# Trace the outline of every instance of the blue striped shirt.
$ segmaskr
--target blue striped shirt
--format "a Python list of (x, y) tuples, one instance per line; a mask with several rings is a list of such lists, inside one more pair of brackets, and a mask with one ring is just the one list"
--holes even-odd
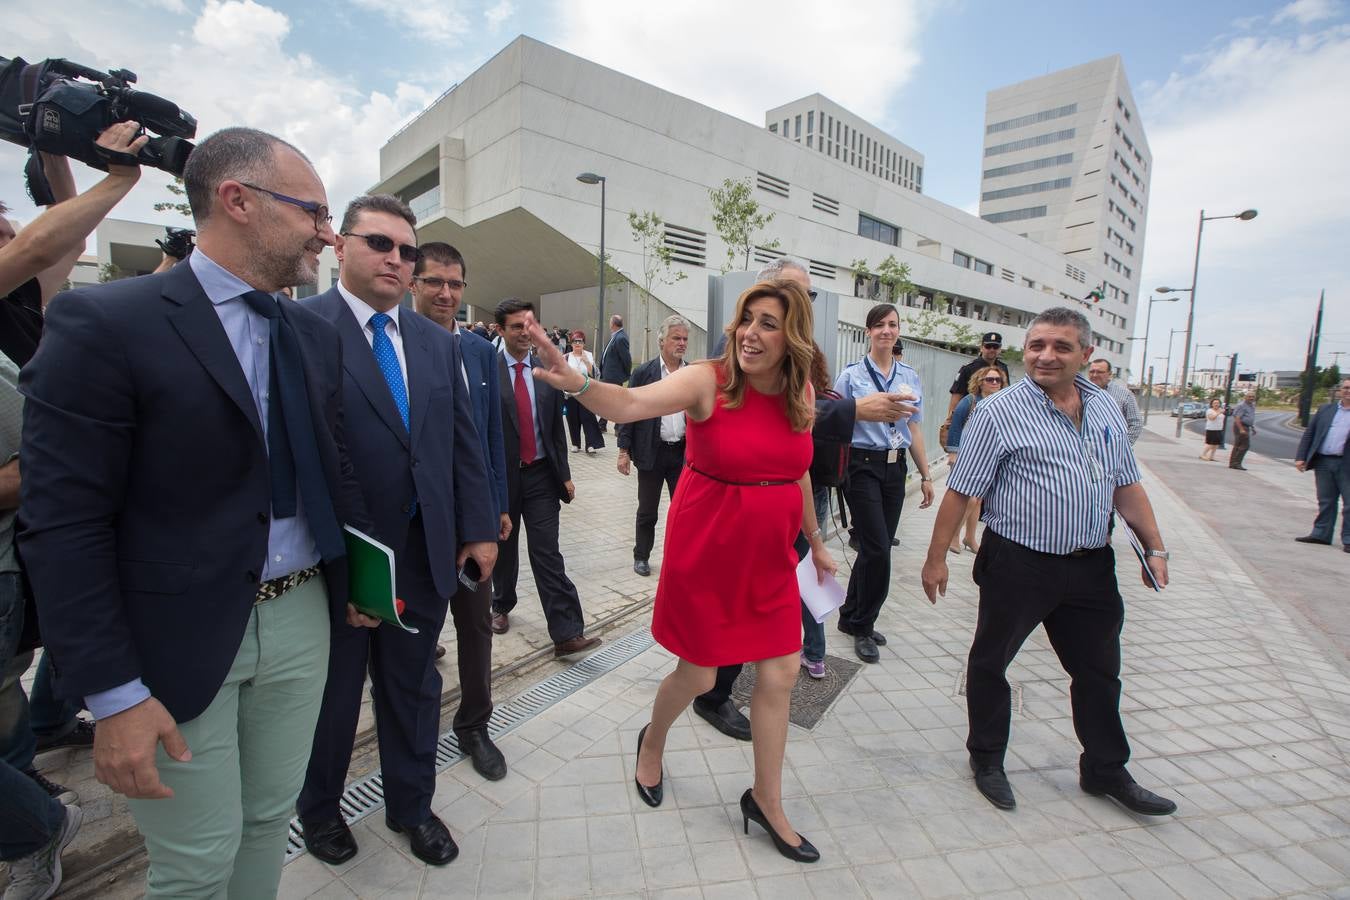
[(1075, 380), (1082, 402), (1081, 432), (1030, 377), (979, 402), (966, 425), (957, 461), (947, 481), (948, 487), (964, 495), (983, 497), (982, 520), (1000, 536), (1038, 551), (1056, 554), (1106, 546), (1115, 489), (1141, 480), (1128, 439), (1126, 424), (1115, 400), (1079, 374)]
[(913, 443), (909, 425), (922, 422), (922, 388), (920, 376), (914, 368), (894, 359), (890, 371), (883, 376), (867, 356), (860, 361), (846, 367), (838, 377), (834, 390), (843, 397), (856, 399), (879, 392), (869, 369), (889, 392), (897, 391), (902, 384), (911, 388), (915, 398), (912, 402), (919, 410), (909, 418), (892, 423), (856, 421), (851, 444), (884, 452), (892, 449), (891, 432), (897, 432), (899, 439), (896, 448), (908, 448)]

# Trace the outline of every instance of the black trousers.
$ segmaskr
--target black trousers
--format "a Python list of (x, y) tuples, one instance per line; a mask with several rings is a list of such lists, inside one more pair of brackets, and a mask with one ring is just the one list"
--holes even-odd
[[(453, 726), (455, 733), (459, 735), (487, 728), (493, 708), (491, 695), (492, 635), (490, 627), (491, 580), (468, 589), (461, 584), (449, 606), (456, 632), (457, 664), (461, 695)], [(440, 677), (429, 679), (424, 686), (429, 699), (440, 702)]]
[(410, 527), (404, 552), (397, 557), (396, 578), (400, 595), (407, 605), (401, 619), (420, 632), (415, 635), (385, 623), (373, 629), (337, 625), (332, 632), (327, 681), (305, 781), (296, 804), (301, 822), (318, 822), (341, 818), (339, 803), (350, 764), (365, 678), (370, 673), (383, 784), (389, 817), (401, 825), (419, 825), (430, 816), (435, 783), (436, 744), (440, 733), (441, 677), (434, 664), (437, 639), (446, 618), (447, 600), (437, 595), (431, 576), (421, 518), (417, 516)]
[(509, 613), (517, 605), (517, 584), (519, 572), (519, 542), (522, 521), (529, 533), (528, 552), (535, 583), (546, 618), (550, 637), (554, 643), (561, 643), (581, 635), (585, 629), (581, 603), (575, 586), (566, 575), (564, 561), (558, 548), (560, 504), (552, 469), (544, 460), (520, 470), (519, 495), (509, 498), (512, 529), (509, 539), (499, 543), (499, 556), (494, 572), (495, 597), (491, 606), (496, 612)]
[(1250, 447), (1250, 430), (1246, 430), (1240, 433), (1235, 433), (1233, 441), (1233, 448), (1228, 463), (1229, 467), (1240, 467)]
[(638, 505), (636, 515), (636, 533), (634, 549), (634, 560), (648, 561), (654, 543), (661, 489), (664, 483), (672, 499), (681, 472), (684, 466), (686, 442), (682, 439), (674, 444), (658, 441), (657, 458), (652, 468), (648, 470), (638, 469)]
[(567, 398), (566, 403), (566, 418), (570, 439), (572, 446), (579, 449), (583, 447), (581, 442), (583, 431), (585, 438), (585, 449), (599, 449), (606, 445), (595, 415), (574, 398)]
[(847, 482), (844, 489), (859, 545), (859, 549), (848, 584), (845, 602), (839, 613), (839, 627), (848, 634), (870, 635), (889, 591), (891, 572), (891, 540), (896, 533), (905, 497), (906, 458), (903, 454), (893, 463), (888, 463), (886, 451), (864, 450), (854, 446), (850, 456)]
[(696, 702), (719, 706), (730, 698), (735, 681), (741, 672), (744, 664), (737, 664), (718, 668), (714, 688), (696, 698)]
[(1079, 771), (1100, 783), (1117, 783), (1126, 779), (1125, 768), (1130, 752), (1119, 711), (1121, 654), (1119, 641), (1125, 612), (1116, 582), (1114, 554), (1110, 546), (1067, 557), (1039, 553), (986, 530), (972, 571), (980, 592), (977, 626), (968, 659), (967, 700), (969, 724), (967, 747), (975, 762), (1002, 765), (1009, 738), (1011, 706), (1006, 670), (1031, 632), (1041, 623), (1069, 679), (1074, 729), (1083, 748)]

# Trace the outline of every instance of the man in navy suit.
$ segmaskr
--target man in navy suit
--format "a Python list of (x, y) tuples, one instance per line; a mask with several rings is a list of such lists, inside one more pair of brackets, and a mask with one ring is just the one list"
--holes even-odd
[[(615, 314), (610, 319), (611, 337), (603, 352), (600, 367), (600, 379), (607, 383), (621, 385), (628, 381), (632, 368), (629, 338), (625, 330), (622, 316)], [(599, 422), (601, 432), (606, 431), (606, 422), (602, 417)]]
[[(497, 540), (506, 540), (511, 530), (504, 464), (497, 356), (489, 342), (461, 325), (457, 318), (466, 286), (466, 263), (458, 250), (447, 243), (431, 242), (420, 245), (420, 256), (414, 268), (412, 292), (417, 312), (449, 331), (459, 346), (475, 424), (486, 463), (499, 517)], [(493, 707), (491, 697), (492, 633), (489, 627), (491, 584), (488, 580), (470, 585), (461, 583), (450, 604), (456, 632), (458, 670), (461, 695), (453, 726), (461, 749), (469, 756), (476, 771), (490, 780), (504, 779), (507, 769), (504, 756), (488, 737), (487, 728)]]
[(279, 882), (289, 814), (303, 776), (327, 667), (330, 631), (361, 621), (347, 604), (342, 522), (369, 528), (342, 438), (341, 347), (332, 324), (273, 295), (282, 287), (315, 281), (318, 252), (334, 242), (323, 185), (308, 160), (291, 145), (259, 131), (230, 127), (199, 144), (183, 176), (198, 233), (198, 248), (186, 262), (160, 274), (73, 290), (56, 297), (47, 309), (43, 341), (20, 381), (27, 399), (22, 449), (22, 547), (59, 693), (83, 698), (98, 721), (94, 748), (96, 776), (127, 799), (149, 852), (148, 897), (274, 897)]
[(329, 291), (301, 303), (337, 328), (343, 352), (342, 390), (348, 445), (355, 474), (374, 525), (372, 536), (394, 550), (397, 591), (406, 605), (401, 618), (416, 634), (385, 622), (372, 631), (341, 629), (334, 631), (322, 712), (314, 735), (313, 752), (297, 806), (309, 850), (318, 858), (334, 865), (351, 858), (358, 850), (339, 808), (358, 720), (362, 688), (368, 669), (371, 675), (388, 828), (409, 835), (414, 856), (437, 866), (452, 861), (459, 851), (445, 824), (431, 812), (439, 722), (441, 678), (434, 665), (435, 646), (462, 569), (471, 558), (485, 581), (496, 562), (498, 526), (497, 503), (474, 424), (458, 346), (447, 332), (401, 304), (418, 257), (414, 215), (400, 199), (387, 195), (358, 197), (347, 206), (335, 243), (340, 279)]
[(1296, 454), (1295, 466), (1300, 472), (1312, 469), (1315, 473), (1318, 504), (1318, 511), (1311, 534), (1295, 538), (1297, 542), (1328, 545), (1332, 543), (1338, 500), (1341, 505), (1341, 543), (1344, 551), (1350, 554), (1350, 452), (1350, 442), (1346, 441), (1350, 433), (1350, 377), (1339, 384), (1339, 403), (1335, 398), (1318, 410), (1305, 430)]
[(601, 640), (585, 637), (583, 612), (577, 590), (565, 572), (564, 561), (558, 548), (560, 502), (571, 502), (575, 494), (568, 461), (560, 392), (532, 376), (537, 360), (530, 351), (530, 338), (525, 325), (534, 313), (533, 305), (514, 297), (499, 302), (494, 314), (504, 341), (498, 360), (511, 532), (502, 543), (490, 628), (497, 634), (509, 630), (509, 614), (517, 604), (519, 537), (522, 518), (530, 535), (528, 549), (531, 566), (557, 659), (592, 648)]

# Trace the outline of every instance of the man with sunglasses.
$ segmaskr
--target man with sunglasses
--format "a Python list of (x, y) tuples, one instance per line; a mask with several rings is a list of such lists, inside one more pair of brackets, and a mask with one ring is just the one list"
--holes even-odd
[(1008, 367), (999, 357), (1002, 345), (1002, 335), (996, 332), (989, 332), (982, 335), (980, 352), (976, 358), (960, 368), (950, 388), (949, 408), (946, 419), (939, 432), (941, 446), (947, 446), (952, 417), (958, 403), (967, 395), (970, 378), (979, 370), (991, 366), (996, 366), (1003, 371), (1005, 378), (1010, 380)]
[(363, 622), (347, 603), (342, 522), (370, 528), (342, 439), (341, 352), (335, 329), (312, 312), (276, 298), (281, 287), (315, 282), (319, 251), (333, 243), (323, 184), (307, 159), (291, 145), (255, 129), (228, 128), (201, 141), (187, 163), (183, 179), (198, 233), (198, 248), (185, 263), (160, 274), (69, 290), (48, 307), (43, 341), (20, 381), (28, 401), (22, 446), (24, 530), (20, 537), (59, 693), (83, 697), (95, 717), (94, 766), (98, 779), (126, 797), (149, 852), (148, 897), (274, 897), (278, 887), (290, 813), (304, 773), (327, 668), (330, 630)]
[(342, 345), (344, 426), (355, 474), (374, 524), (371, 536), (393, 549), (398, 596), (406, 603), (400, 619), (416, 633), (385, 623), (372, 630), (340, 629), (333, 633), (327, 683), (306, 778), (296, 805), (308, 849), (319, 859), (335, 866), (355, 856), (358, 847), (338, 807), (350, 762), (367, 671), (371, 676), (388, 829), (409, 835), (413, 856), (439, 866), (455, 859), (459, 850), (444, 823), (432, 811), (442, 681), (434, 663), (437, 640), (462, 572), (478, 572), (468, 580), (483, 582), (490, 577), (497, 555), (498, 506), (476, 430), (459, 347), (448, 332), (401, 304), (419, 258), (413, 213), (398, 197), (376, 195), (358, 197), (347, 206), (335, 243), (340, 279), (329, 291), (299, 303), (335, 326)]

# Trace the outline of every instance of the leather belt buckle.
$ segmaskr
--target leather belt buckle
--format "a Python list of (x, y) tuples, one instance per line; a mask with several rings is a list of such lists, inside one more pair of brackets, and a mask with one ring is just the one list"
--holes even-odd
[(277, 597), (303, 584), (319, 573), (319, 567), (315, 565), (286, 575), (260, 583), (253, 602), (255, 606)]

